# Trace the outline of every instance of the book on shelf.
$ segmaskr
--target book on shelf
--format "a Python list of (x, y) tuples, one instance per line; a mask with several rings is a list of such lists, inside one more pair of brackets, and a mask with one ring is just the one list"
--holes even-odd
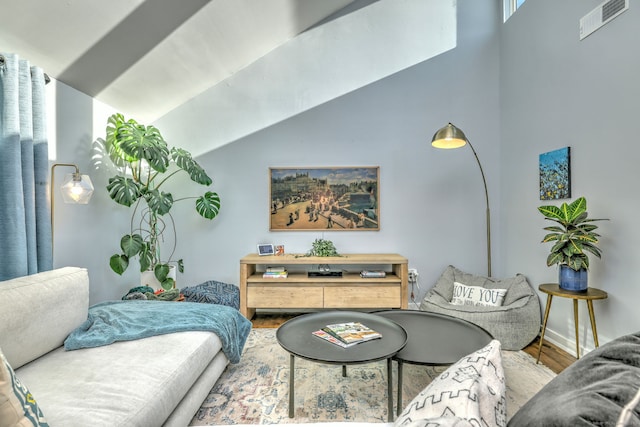
[(265, 271), (268, 272), (285, 272), (287, 271), (285, 267), (281, 266), (267, 266)]
[(287, 271), (279, 271), (281, 272), (276, 271), (272, 272), (268, 271), (264, 271), (262, 278), (285, 278), (289, 277)]
[(348, 344), (343, 342), (332, 335), (321, 329), (316, 331), (312, 332), (313, 335), (318, 337), (333, 344), (337, 345), (343, 348), (347, 348), (358, 344), (358, 342)]
[(359, 322), (344, 322), (346, 323), (331, 324), (321, 329), (323, 330), (346, 344), (359, 343), (383, 337), (380, 333)]
[(382, 270), (365, 270), (361, 271), (360, 276), (363, 278), (382, 278), (386, 277), (386, 272)]

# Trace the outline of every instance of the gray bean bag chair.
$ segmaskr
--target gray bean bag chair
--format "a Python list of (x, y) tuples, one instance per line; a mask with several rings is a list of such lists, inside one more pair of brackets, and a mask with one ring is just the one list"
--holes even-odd
[[(448, 266), (432, 288), (428, 291), (420, 305), (420, 310), (444, 314), (469, 321), (485, 329), (496, 339), (500, 341), (504, 350), (520, 350), (532, 342), (539, 334), (541, 322), (541, 313), (538, 295), (523, 275), (519, 274), (514, 277), (500, 280), (466, 273), (452, 266)], [(473, 302), (466, 305), (455, 305), (451, 303), (454, 296), (454, 281), (467, 286), (480, 287), (489, 291), (480, 294), (493, 295), (502, 294), (498, 290), (506, 289), (501, 306), (495, 306), (473, 305)]]

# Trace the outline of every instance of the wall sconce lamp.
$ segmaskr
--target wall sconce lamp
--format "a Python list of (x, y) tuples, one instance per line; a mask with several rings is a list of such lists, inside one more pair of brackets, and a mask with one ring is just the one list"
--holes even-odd
[(57, 163), (52, 165), (51, 169), (50, 190), (51, 216), (51, 226), (52, 240), (53, 242), (54, 218), (54, 178), (55, 180), (54, 171), (56, 167), (71, 167), (75, 168), (75, 172), (66, 175), (63, 183), (60, 188), (64, 202), (68, 204), (88, 204), (93, 194), (94, 188), (89, 175), (81, 175), (78, 166), (74, 164), (62, 163)]
[(431, 143), (434, 148), (451, 149), (462, 147), (468, 144), (474, 155), (480, 170), (484, 186), (486, 203), (486, 218), (487, 240), (487, 275), (491, 278), (491, 241), (489, 200), (486, 180), (484, 172), (476, 151), (461, 129), (458, 128), (450, 123), (437, 131), (434, 135)]

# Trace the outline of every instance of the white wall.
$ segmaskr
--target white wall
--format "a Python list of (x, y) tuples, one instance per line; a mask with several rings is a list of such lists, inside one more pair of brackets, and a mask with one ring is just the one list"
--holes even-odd
[[(212, 224), (186, 213), (180, 224), (180, 252), (185, 258), (187, 273), (183, 276), (186, 283), (198, 283), (212, 278), (237, 284), (240, 258), (254, 251), (257, 242), (283, 243), (288, 252), (301, 253), (309, 250), (313, 239), (323, 237), (321, 232), (269, 232), (268, 168), (295, 166), (381, 166), (381, 230), (377, 232), (350, 231), (326, 232), (324, 237), (332, 240), (340, 252), (397, 252), (409, 258), (410, 266), (419, 269), (422, 288), (415, 297), (419, 298), (449, 264), (480, 274), (486, 273), (484, 192), (479, 171), (470, 149), (447, 151), (430, 148), (430, 140), (436, 130), (450, 121), (464, 129), (476, 148), (485, 168), (493, 207), (499, 207), (498, 39), (496, 31), (501, 12), (494, 1), (458, 1), (458, 44), (456, 48), (429, 60), (202, 155), (197, 158), (214, 179), (214, 187), (222, 197), (222, 212)], [(187, 104), (156, 123), (177, 144), (185, 130), (208, 129), (214, 141), (216, 132), (207, 121), (225, 112), (217, 109), (232, 108), (224, 99), (194, 100), (194, 105), (207, 105), (206, 114), (186, 115), (193, 105)], [(494, 252), (499, 244), (500, 211), (494, 211)], [(495, 259), (494, 272), (499, 273), (500, 261)]]
[[(457, 47), (443, 54), (210, 152), (197, 158), (214, 179), (214, 189), (220, 193), (223, 205), (219, 217), (211, 223), (200, 218), (185, 205), (176, 207), (176, 218), (180, 235), (178, 254), (185, 259), (186, 273), (179, 277), (179, 286), (194, 285), (210, 279), (238, 283), (239, 258), (254, 251), (256, 242), (282, 242), (290, 252), (306, 252), (315, 238), (322, 237), (322, 232), (269, 232), (268, 168), (279, 166), (381, 166), (381, 230), (377, 232), (327, 232), (324, 237), (333, 240), (340, 252), (397, 252), (409, 258), (410, 266), (419, 269), (422, 288), (415, 297), (419, 299), (449, 263), (478, 274), (486, 273), (484, 206), (484, 194), (479, 172), (471, 151), (467, 149), (449, 151), (433, 149), (429, 143), (434, 132), (450, 121), (461, 127), (472, 141), (485, 168), (493, 208), (494, 240), (494, 275), (502, 272), (499, 254), (501, 220), (499, 187), (498, 52), (497, 28), (501, 20), (499, 6), (492, 0), (458, 0)], [(92, 172), (96, 193), (90, 205), (78, 208), (56, 204), (57, 218), (54, 266), (75, 265), (89, 267), (92, 282), (91, 303), (120, 297), (137, 282), (137, 273), (130, 269), (122, 278), (110, 272), (108, 258), (118, 250), (119, 237), (128, 227), (129, 211), (110, 201), (105, 188), (109, 174), (99, 169)], [(58, 105), (58, 159), (93, 166), (91, 147), (94, 126), (103, 127), (109, 114), (96, 106), (91, 99), (61, 84)], [(189, 129), (202, 126), (202, 120), (186, 116), (170, 125), (159, 127), (177, 146)]]
[[(501, 182), (502, 202), (499, 209), (503, 212), (501, 224), (503, 239), (500, 257), (509, 270), (525, 270), (534, 286), (547, 282), (557, 282), (557, 268), (545, 266), (550, 245), (539, 244), (545, 233), (542, 229), (547, 224), (536, 208), (547, 203), (538, 199), (538, 154), (567, 146), (571, 147), (572, 198), (586, 196), (591, 217), (612, 219), (600, 224), (602, 261), (592, 256), (589, 285), (608, 291), (608, 300), (594, 302), (600, 344), (623, 334), (637, 331), (640, 319), (637, 307), (640, 291), (637, 285), (640, 275), (634, 268), (640, 254), (637, 244), (640, 234), (636, 224), (640, 201), (638, 193), (640, 147), (637, 142), (639, 131), (638, 111), (640, 63), (637, 44), (640, 33), (640, 10), (635, 2), (630, 2), (630, 9), (582, 41), (579, 40), (578, 24), (580, 18), (603, 2), (596, 0), (571, 0), (561, 1), (526, 1), (503, 27), (501, 35), (501, 162), (503, 173)], [(554, 298), (546, 335), (575, 353), (574, 327), (571, 300)], [(580, 302), (580, 342), (590, 349), (594, 346), (585, 303)], [(541, 294), (542, 303), (547, 297)]]

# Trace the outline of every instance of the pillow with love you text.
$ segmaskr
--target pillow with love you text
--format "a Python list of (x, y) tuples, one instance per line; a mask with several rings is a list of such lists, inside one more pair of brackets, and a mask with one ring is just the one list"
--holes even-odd
[(475, 286), (468, 286), (458, 282), (454, 282), (453, 294), (451, 302), (454, 305), (492, 306), (502, 306), (507, 290), (505, 289), (492, 289)]

